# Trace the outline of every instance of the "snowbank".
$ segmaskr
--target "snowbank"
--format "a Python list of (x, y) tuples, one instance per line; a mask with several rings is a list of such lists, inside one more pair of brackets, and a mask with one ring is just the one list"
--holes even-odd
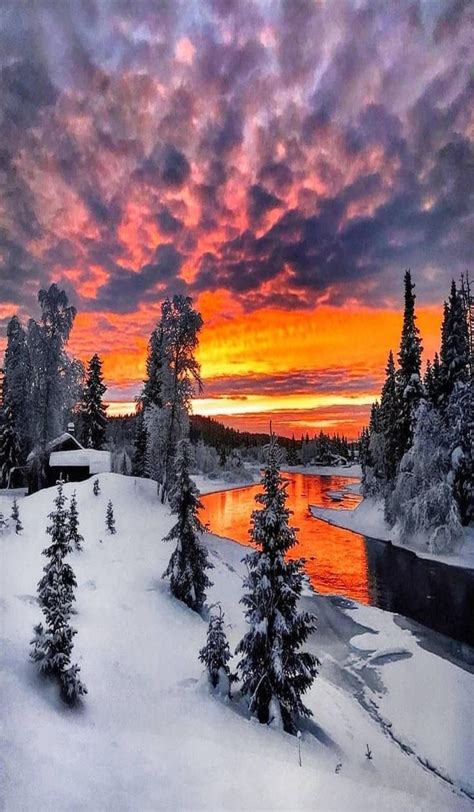
[[(350, 620), (328, 599), (319, 598), (328, 618), (312, 642), (322, 661), (321, 672), (306, 700), (314, 712), (314, 722), (302, 726), (302, 767), (298, 763), (297, 739), (251, 722), (237, 702), (229, 703), (211, 696), (196, 655), (206, 639), (207, 623), (171, 597), (162, 576), (172, 549), (161, 540), (171, 526), (170, 512), (157, 501), (155, 483), (113, 474), (100, 475), (101, 494), (93, 496), (92, 481), (65, 485), (66, 496), (76, 489), (84, 551), (70, 556), (78, 581), (74, 656), (89, 691), (82, 708), (71, 710), (59, 701), (55, 685), (41, 680), (27, 658), (32, 627), (42, 616), (36, 601), (36, 586), (44, 563), (45, 529), (56, 489), (48, 489), (19, 501), (24, 533), (20, 537), (11, 532), (0, 537), (1, 583), (0, 629), (2, 745), (3, 771), (0, 775), (2, 803), (7, 812), (59, 810), (256, 810), (297, 810), (470, 809), (469, 802), (395, 743), (359, 700), (357, 686), (346, 684), (339, 675), (346, 671), (347, 649), (340, 632)], [(433, 717), (425, 720), (412, 702), (412, 720), (401, 708), (411, 700), (400, 692), (403, 671), (392, 681), (394, 694), (386, 700), (385, 715), (400, 718), (398, 734), (403, 738), (405, 724), (416, 746), (425, 729), (439, 739), (458, 725), (457, 765), (446, 750), (422, 751), (440, 762), (438, 766), (464, 780), (463, 734), (473, 707), (466, 703), (468, 675), (428, 654), (420, 659), (412, 646), (419, 686), (442, 685), (450, 699), (446, 708), (433, 704)], [(244, 547), (209, 536), (205, 538), (214, 565), (209, 603), (221, 600), (232, 650), (244, 632), (241, 599)], [(118, 534), (109, 537), (104, 528), (107, 500), (113, 500)], [(0, 510), (9, 515), (11, 499), (1, 496)], [(374, 755), (370, 763), (364, 755), (367, 742)], [(416, 672), (409, 671), (410, 686)]]
[(464, 538), (457, 551), (451, 554), (441, 555), (426, 552), (418, 546), (410, 545), (401, 542), (395, 529), (390, 528), (384, 520), (384, 509), (382, 501), (366, 498), (355, 509), (325, 508), (310, 505), (310, 510), (313, 516), (332, 525), (399, 546), (414, 552), (419, 557), (437, 561), (454, 566), (466, 568), (474, 568), (474, 528), (466, 528)]
[(316, 465), (302, 465), (290, 466), (286, 465), (283, 469), (289, 472), (327, 476), (343, 476), (360, 478), (362, 474), (361, 466), (358, 464), (326, 466)]

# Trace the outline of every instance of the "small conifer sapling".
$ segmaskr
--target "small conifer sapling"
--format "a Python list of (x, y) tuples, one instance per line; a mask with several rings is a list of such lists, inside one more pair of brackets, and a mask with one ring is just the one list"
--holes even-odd
[(115, 520), (113, 508), (113, 504), (111, 500), (109, 500), (107, 505), (106, 516), (106, 528), (111, 535), (116, 534)]
[(230, 691), (231, 683), (237, 678), (231, 672), (228, 663), (231, 658), (231, 654), (224, 627), (224, 614), (219, 604), (218, 611), (210, 614), (206, 645), (199, 651), (199, 659), (205, 664), (207, 671), (210, 683), (214, 689), (218, 688), (220, 692), (224, 695), (230, 696)]
[(11, 517), (14, 523), (15, 527), (15, 533), (20, 534), (23, 529), (22, 523), (21, 523), (18, 503), (16, 497), (15, 497), (13, 501)]
[(99, 480), (100, 479), (96, 478), (93, 483), (93, 494), (96, 496), (98, 496), (100, 492), (100, 485)]
[(76, 492), (73, 492), (71, 497), (68, 518), (68, 538), (71, 549), (75, 549), (80, 552), (83, 548), (82, 543), (84, 540), (79, 531), (79, 518), (77, 504)]
[(68, 537), (68, 513), (66, 509), (66, 498), (60, 481), (55, 502), (55, 509), (50, 515), (51, 522), (46, 531), (51, 537), (51, 545), (42, 552), (47, 559), (43, 576), (38, 585), (38, 600), (46, 621), (45, 628), (41, 622), (34, 628), (35, 636), (31, 643), (33, 647), (30, 656), (38, 665), (40, 672), (58, 679), (64, 699), (72, 704), (82, 695), (88, 692), (78, 675), (80, 670), (78, 666), (72, 663), (73, 638), (77, 631), (70, 626), (70, 619), (74, 598), (74, 590), (77, 584), (71, 566), (65, 561), (71, 549)]
[(206, 569), (214, 567), (208, 559), (207, 549), (202, 545), (199, 534), (206, 531), (199, 518), (200, 503), (198, 490), (190, 475), (192, 459), (191, 445), (187, 439), (181, 439), (178, 444), (175, 462), (175, 471), (176, 475), (170, 495), (170, 504), (178, 519), (164, 540), (177, 542), (163, 577), (169, 577), (172, 594), (195, 611), (200, 612), (206, 599), (206, 589), (212, 585), (206, 574)]

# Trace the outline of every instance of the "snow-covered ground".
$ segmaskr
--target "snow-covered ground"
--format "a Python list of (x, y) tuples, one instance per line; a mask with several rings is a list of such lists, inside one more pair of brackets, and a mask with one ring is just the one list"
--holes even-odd
[(364, 499), (355, 509), (327, 508), (311, 505), (310, 509), (313, 516), (335, 526), (343, 528), (409, 549), (420, 557), (438, 561), (455, 566), (469, 568), (474, 568), (474, 528), (465, 529), (464, 536), (457, 550), (451, 554), (442, 555), (434, 554), (424, 551), (422, 545), (412, 546), (401, 542), (395, 529), (391, 529), (384, 520), (384, 508), (382, 500)]
[[(315, 715), (313, 721), (302, 726), (301, 767), (298, 763), (298, 739), (250, 721), (238, 700), (228, 703), (211, 695), (196, 654), (205, 641), (207, 623), (173, 598), (161, 577), (172, 548), (161, 541), (173, 522), (167, 508), (159, 504), (154, 483), (113, 474), (100, 475), (101, 495), (93, 496), (92, 481), (64, 486), (67, 496), (76, 487), (84, 550), (70, 556), (78, 581), (75, 624), (77, 631), (74, 653), (89, 691), (81, 708), (71, 709), (60, 703), (55, 685), (40, 679), (27, 657), (32, 627), (42, 616), (36, 601), (36, 587), (44, 562), (46, 514), (52, 509), (55, 488), (19, 500), (24, 532), (20, 537), (9, 531), (0, 538), (0, 628), (1, 688), (0, 806), (8, 811), (139, 810), (401, 809), (452, 810), (473, 808), (462, 788), (474, 795), (472, 775), (473, 675), (419, 647), (413, 634), (400, 628), (391, 614), (320, 596), (304, 599), (305, 605), (317, 609), (320, 630), (310, 641), (321, 660), (320, 675), (306, 698)], [(209, 535), (206, 539), (214, 566), (209, 604), (219, 599), (226, 614), (230, 644), (233, 648), (244, 632), (241, 597), (244, 547)], [(109, 537), (104, 528), (107, 499), (113, 499), (118, 534)], [(1, 495), (0, 510), (9, 515), (12, 501)], [(374, 758), (364, 757), (368, 744)]]
[(284, 470), (294, 473), (299, 473), (326, 476), (339, 476), (356, 477), (360, 478), (362, 474), (361, 466), (359, 464), (327, 466), (317, 465), (305, 465), (285, 466)]

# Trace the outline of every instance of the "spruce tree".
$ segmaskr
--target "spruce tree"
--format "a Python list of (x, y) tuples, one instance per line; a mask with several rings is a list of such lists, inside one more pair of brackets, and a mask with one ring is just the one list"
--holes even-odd
[(314, 616), (297, 610), (304, 582), (303, 562), (299, 560), (286, 560), (285, 556), (296, 543), (295, 530), (288, 524), (291, 512), (287, 507), (286, 483), (280, 473), (281, 454), (275, 436), (271, 434), (270, 443), (266, 450), (267, 460), (262, 480), (263, 491), (255, 499), (262, 507), (253, 511), (251, 522), (251, 539), (258, 549), (244, 558), (249, 571), (244, 583), (246, 592), (241, 600), (246, 610), (246, 619), (250, 628), (238, 645), (236, 652), (242, 654), (238, 667), (242, 677), (243, 692), (248, 696), (251, 711), (255, 712), (260, 722), (281, 725), (289, 732), (294, 732), (296, 716), (310, 716), (311, 712), (303, 703), (301, 697), (311, 685), (317, 673), (318, 658), (308, 652), (299, 649), (316, 627)]
[(143, 408), (139, 408), (136, 415), (135, 424), (134, 449), (132, 463), (132, 475), (139, 477), (145, 477), (147, 473), (146, 469), (147, 447), (147, 433)]
[(109, 500), (107, 505), (106, 514), (106, 528), (111, 535), (116, 534), (115, 520), (113, 508), (113, 504), (111, 500)]
[(96, 497), (97, 496), (100, 494), (100, 483), (98, 478), (96, 478), (93, 483), (93, 493)]
[(98, 354), (94, 354), (90, 360), (88, 365), (86, 383), (84, 389), (81, 411), (82, 425), (82, 442), (87, 447), (98, 449), (102, 449), (105, 441), (107, 421), (106, 408), (103, 403), (103, 396), (107, 389), (103, 382), (102, 363)]
[(55, 509), (50, 515), (51, 522), (46, 531), (51, 537), (51, 545), (42, 552), (47, 559), (43, 576), (38, 585), (38, 599), (46, 621), (46, 627), (41, 623), (35, 627), (35, 636), (32, 642), (33, 649), (30, 656), (37, 663), (41, 672), (56, 677), (59, 681), (64, 698), (71, 703), (88, 691), (79, 678), (79, 667), (71, 662), (73, 646), (73, 638), (77, 631), (70, 626), (70, 619), (76, 584), (75, 576), (66, 559), (71, 549), (68, 537), (68, 516), (62, 483), (58, 483), (58, 491), (55, 500)]
[(423, 394), (423, 388), (421, 378), (421, 364), (422, 344), (418, 327), (416, 323), (414, 285), (411, 279), (411, 272), (407, 270), (404, 278), (405, 294), (404, 315), (400, 347), (398, 358), (399, 366), (397, 373), (397, 394), (399, 405), (399, 415), (397, 423), (399, 442), (399, 455), (400, 459), (410, 446), (413, 436), (416, 409)]
[(391, 482), (395, 478), (399, 456), (397, 428), (396, 424), (399, 410), (399, 407), (394, 359), (392, 351), (390, 351), (388, 358), (386, 369), (386, 377), (381, 395), (379, 420), (384, 439), (384, 477), (385, 483)]
[(218, 612), (211, 613), (209, 620), (206, 645), (199, 651), (199, 658), (205, 665), (207, 670), (210, 683), (214, 689), (219, 687), (221, 692), (230, 696), (230, 689), (231, 683), (235, 680), (235, 676), (231, 672), (228, 663), (231, 658), (231, 654), (227, 637), (225, 633), (224, 622), (225, 617), (220, 605), (218, 605)]
[(164, 334), (162, 320), (152, 332), (149, 340), (146, 364), (146, 370), (147, 374), (140, 398), (141, 409), (145, 409), (153, 405), (159, 408), (163, 408), (163, 394), (162, 390), (163, 386), (162, 370), (166, 364)]
[(8, 400), (4, 404), (2, 411), (2, 420), (0, 426), (0, 487), (7, 487), (9, 484), (11, 471), (20, 465), (20, 459), (21, 453), (19, 439), (17, 433), (12, 407)]
[(456, 285), (453, 279), (449, 300), (445, 305), (442, 329), (441, 362), (442, 403), (445, 407), (457, 382), (465, 383), (468, 379), (470, 368), (470, 353), (467, 315), (462, 296), (457, 290)]
[(73, 492), (71, 497), (68, 518), (68, 540), (70, 548), (79, 551), (83, 550), (82, 546), (83, 538), (79, 531), (79, 517), (77, 507), (77, 503), (76, 492)]
[(199, 534), (205, 531), (198, 514), (202, 506), (199, 500), (199, 491), (190, 476), (190, 470), (192, 463), (192, 455), (190, 441), (182, 438), (178, 443), (174, 467), (176, 476), (170, 496), (170, 505), (178, 519), (164, 540), (177, 542), (167, 568), (162, 577), (170, 577), (170, 585), (172, 594), (192, 609), (199, 612), (203, 607), (206, 597), (206, 590), (212, 585), (205, 572), (214, 566), (209, 562), (207, 551), (200, 541)]
[(20, 515), (18, 503), (16, 497), (15, 497), (13, 501), (12, 508), (11, 517), (15, 524), (15, 533), (20, 534), (23, 529), (23, 527), (20, 519)]
[(25, 331), (16, 315), (11, 318), (7, 326), (7, 345), (5, 351), (4, 364), (3, 401), (9, 403), (12, 413), (12, 418), (19, 448), (19, 455), (21, 464), (25, 461), (31, 442), (32, 427), (31, 412), (31, 387), (32, 379), (30, 358)]

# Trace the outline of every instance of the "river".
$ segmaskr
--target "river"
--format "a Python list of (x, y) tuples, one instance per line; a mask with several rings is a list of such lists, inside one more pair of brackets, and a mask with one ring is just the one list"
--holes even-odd
[[(292, 523), (298, 530), (298, 544), (290, 554), (306, 559), (305, 568), (314, 590), (321, 594), (340, 595), (362, 603), (385, 609), (416, 621), (459, 642), (474, 646), (474, 572), (418, 557), (409, 551), (350, 531), (332, 526), (313, 517), (309, 511), (309, 505), (346, 509), (356, 507), (361, 497), (351, 489), (358, 480), (342, 476), (322, 476), (288, 472), (288, 505), (293, 512)], [(204, 507), (201, 517), (213, 533), (249, 545), (249, 522), (260, 484), (201, 496)]]

